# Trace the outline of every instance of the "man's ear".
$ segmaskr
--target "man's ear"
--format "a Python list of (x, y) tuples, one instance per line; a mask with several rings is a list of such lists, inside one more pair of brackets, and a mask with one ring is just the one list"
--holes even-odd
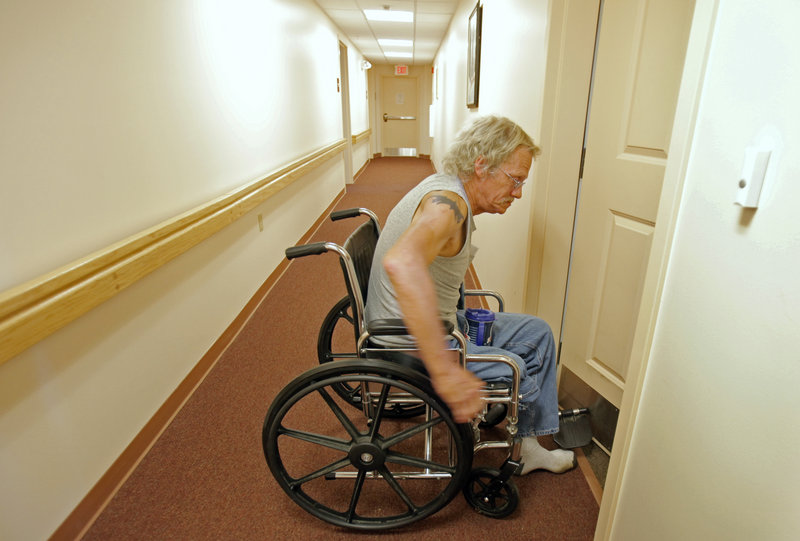
[(483, 178), (488, 171), (488, 163), (486, 159), (482, 154), (474, 161), (474, 169), (475, 175), (479, 178)]

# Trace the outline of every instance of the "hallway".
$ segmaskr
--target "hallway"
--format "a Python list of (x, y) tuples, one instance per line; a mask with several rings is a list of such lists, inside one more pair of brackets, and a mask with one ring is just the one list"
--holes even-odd
[[(270, 523), (309, 527), (303, 538), (331, 536), (277, 492), (260, 452), (260, 426), (271, 397), (290, 378), (315, 362), (312, 336), (331, 301), (343, 295), (334, 258), (319, 257), (293, 263), (232, 346), (220, 357), (231, 324), (271, 273), (281, 274), (284, 248), (298, 241), (333, 202), (389, 209), (380, 192), (406, 190), (349, 178), (385, 147), (380, 92), (396, 70), (394, 61), (369, 63), (363, 47), (320, 6), (366, 7), (367, 0), (266, 0), (114, 3), (5, 0), (0, 9), (0, 118), (0, 472), (0, 539), (47, 539), (72, 517), (84, 525), (146, 449), (143, 445), (173, 421), (88, 534), (93, 538), (266, 538)], [(522, 480), (523, 508), (504, 524), (524, 539), (597, 517), (597, 540), (795, 539), (800, 528), (799, 473), (790, 450), (800, 445), (800, 435), (773, 412), (800, 410), (800, 368), (796, 347), (800, 317), (800, 219), (793, 203), (799, 200), (800, 96), (800, 2), (774, 0), (768, 9), (753, 0), (695, 0), (673, 124), (666, 125), (664, 155), (630, 156), (620, 138), (620, 157), (666, 166), (642, 290), (657, 301), (638, 315), (632, 342), (640, 364), (622, 403), (600, 510), (554, 525), (556, 506), (591, 509), (581, 479), (545, 476)], [(481, 247), (473, 263), (483, 284), (504, 292), (509, 310), (536, 314), (558, 329), (566, 288), (550, 284), (569, 263), (572, 228), (562, 233), (554, 224), (577, 209), (552, 189), (579, 175), (584, 111), (554, 102), (563, 77), (589, 77), (592, 67), (565, 63), (564, 46), (577, 40), (594, 50), (593, 33), (567, 23), (570, 14), (588, 14), (584, 0), (452, 0), (454, 9), (431, 63), (404, 62), (419, 88), (419, 149), (437, 168), (459, 128), (480, 114), (501, 114), (516, 120), (544, 149), (521, 200), (504, 216), (482, 219), (474, 243)], [(495, 539), (498, 522), (485, 522), (458, 500), (422, 526), (428, 536), (464, 538), (464, 531)], [(604, 7), (634, 10), (641, 18), (636, 28), (612, 33), (615, 38), (643, 43), (643, 28), (664, 29), (651, 7), (670, 8), (671, 0), (603, 0)], [(470, 76), (470, 16), (481, 6), (480, 69)], [(647, 56), (629, 58), (651, 84), (667, 71)], [(352, 226), (325, 222), (315, 236), (341, 240)], [(176, 406), (217, 358), (219, 362), (173, 422)], [(758, 207), (741, 207), (735, 199), (747, 187), (760, 187)], [(633, 101), (635, 78), (623, 94), (631, 105), (645, 110), (654, 93)], [(479, 82), (480, 104), (467, 103), (467, 81)], [(555, 140), (558, 131), (578, 134), (574, 147)], [(748, 184), (758, 154), (763, 180)], [(740, 438), (744, 426), (773, 438)], [(605, 219), (629, 221), (629, 215), (611, 208)], [(564, 175), (554, 172), (557, 161), (575, 170)], [(586, 92), (574, 92), (574, 100), (586, 105)], [(286, 306), (313, 310), (302, 317)], [(281, 363), (268, 355), (280, 347)]]
[[(261, 425), (272, 398), (291, 378), (316, 365), (316, 336), (325, 313), (345, 292), (338, 261), (333, 254), (296, 259), (281, 277), (234, 341), (83, 539), (351, 539), (354, 535), (314, 519), (288, 499), (271, 477), (261, 450)], [(412, 531), (415, 539), (490, 539), (500, 524), (508, 538), (562, 539), (589, 540), (593, 535), (598, 507), (579, 468), (561, 476), (540, 471), (516, 480), (522, 497), (519, 509), (502, 523), (475, 513), (460, 495), (436, 515), (402, 531), (382, 534), (381, 538), (400, 539)], [(362, 205), (375, 211), (383, 223), (391, 207), (408, 189), (433, 171), (429, 160), (410, 158), (381, 158), (373, 161), (337, 204), (335, 210)], [(354, 220), (324, 221), (310, 241), (342, 242), (354, 227)], [(485, 451), (476, 455), (476, 461), (497, 466), (505, 454)]]

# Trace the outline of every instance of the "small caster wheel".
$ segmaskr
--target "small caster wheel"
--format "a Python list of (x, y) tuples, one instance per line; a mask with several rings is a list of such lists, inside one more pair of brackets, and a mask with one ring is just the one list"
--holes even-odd
[(507, 412), (507, 408), (506, 404), (501, 403), (491, 404), (485, 418), (486, 419), (478, 424), (479, 428), (484, 429), (496, 426), (506, 418)]
[(478, 512), (492, 518), (503, 518), (510, 515), (517, 508), (519, 501), (519, 492), (512, 480), (499, 481), (500, 472), (494, 469), (480, 467), (471, 471), (466, 484), (463, 489), (464, 496), (468, 503)]

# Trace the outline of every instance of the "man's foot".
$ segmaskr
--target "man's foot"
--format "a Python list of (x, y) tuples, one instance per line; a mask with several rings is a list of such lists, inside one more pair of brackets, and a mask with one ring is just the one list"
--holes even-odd
[(578, 464), (573, 451), (563, 450), (564, 449), (548, 450), (541, 446), (535, 436), (531, 436), (523, 438), (521, 446), (521, 459), (522, 465), (517, 475), (524, 475), (536, 469), (544, 469), (556, 473), (562, 473), (572, 469)]

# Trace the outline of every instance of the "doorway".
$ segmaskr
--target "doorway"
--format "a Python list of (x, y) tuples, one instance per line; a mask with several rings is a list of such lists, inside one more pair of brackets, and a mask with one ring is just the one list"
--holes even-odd
[[(574, 218), (584, 132), (578, 112), (586, 113), (594, 44), (585, 42), (585, 34), (596, 35), (585, 19), (591, 16), (584, 0), (566, 0), (555, 4), (551, 12), (547, 70), (541, 139), (544, 153), (537, 161), (539, 175), (534, 199), (538, 205), (534, 215), (530, 270), (525, 305), (527, 311), (537, 314), (550, 322), (558, 342), (562, 339), (560, 324), (564, 307), (565, 288)], [(654, 230), (640, 288), (641, 303), (636, 320), (631, 326), (634, 330), (615, 438), (615, 447), (611, 458), (598, 520), (596, 539), (608, 539), (611, 534), (623, 477), (631, 451), (630, 445), (636, 425), (638, 406), (645, 389), (644, 383), (649, 353), (653, 338), (688, 161), (716, 16), (717, 2), (710, 0), (691, 4), (684, 32), (688, 39), (684, 61), (679, 69), (679, 91), (669, 139), (666, 162)], [(639, 13), (650, 9), (654, 2), (634, 2), (632, 8)], [(646, 164), (651, 159), (659, 160), (659, 156), (643, 156), (639, 159)], [(617, 39), (631, 39), (631, 33), (616, 35)], [(625, 1), (605, 0), (605, 3), (625, 4)], [(596, 272), (595, 279), (600, 280), (601, 272)]]
[(616, 407), (620, 407), (627, 380), (633, 336), (640, 307), (649, 301), (641, 296), (669, 150), (669, 145), (694, 4), (694, 0), (651, 0), (647, 2), (604, 0), (600, 4), (600, 12), (581, 168), (561, 337), (561, 363)]
[(382, 134), (382, 151), (384, 156), (417, 156), (419, 145), (419, 98), (418, 78), (411, 76), (383, 76), (381, 80)]
[(559, 348), (559, 401), (564, 408), (588, 407), (596, 444), (610, 455), (625, 390), (630, 390), (629, 374), (638, 375), (643, 359), (631, 354), (640, 310), (648, 314), (658, 297), (646, 294), (644, 285), (656, 221), (694, 4), (694, 0), (669, 1), (595, 0), (590, 4), (568, 0), (553, 7), (542, 135), (544, 152), (537, 165), (546, 182), (537, 182), (535, 199), (545, 200), (546, 216), (534, 224), (526, 309), (551, 323)]

